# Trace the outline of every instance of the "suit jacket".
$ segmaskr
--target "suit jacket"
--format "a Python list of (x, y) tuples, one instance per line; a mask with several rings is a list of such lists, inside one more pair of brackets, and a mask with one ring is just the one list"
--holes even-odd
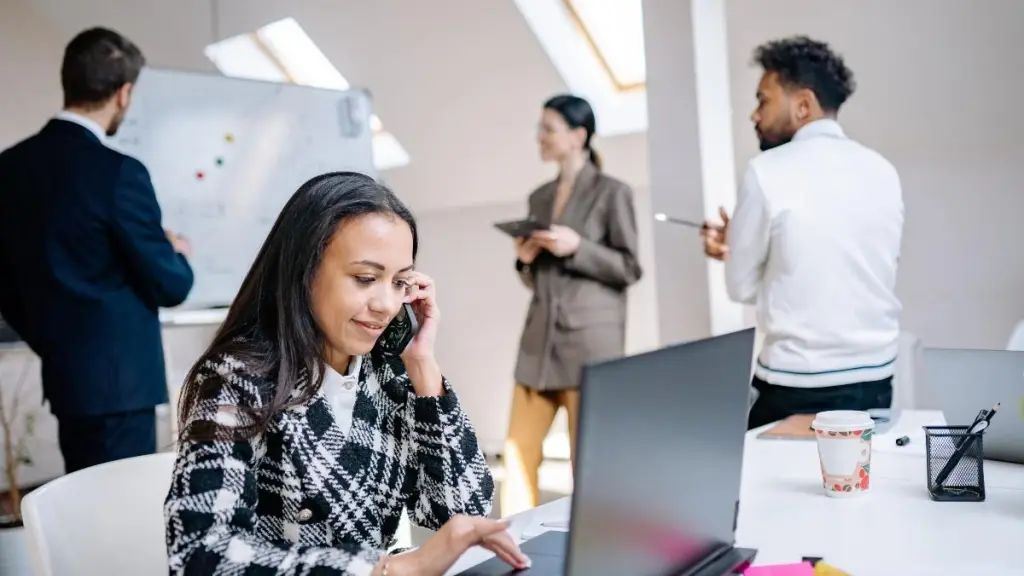
[[(345, 435), (338, 427), (331, 407), (321, 391), (310, 401), (278, 414), (267, 432), (250, 440), (181, 443), (165, 506), (166, 532), (171, 574), (276, 574), (369, 575), (382, 551), (392, 546), (403, 508), (415, 524), (436, 530), (455, 514), (489, 515), (495, 487), (472, 427), (448, 381), (444, 380), (445, 397), (416, 397), (400, 359), (363, 358), (350, 430)], [(202, 364), (197, 377), (207, 391), (189, 416), (187, 425), (249, 425), (245, 412), (229, 408), (240, 406), (258, 409), (266, 404), (275, 387), (235, 358), (223, 356)], [(296, 388), (296, 394), (310, 383), (304, 379)]]
[(66, 120), (52, 120), (37, 134), (0, 153), (0, 314), (42, 359), (43, 392), (55, 416), (99, 415), (150, 408), (168, 400), (158, 309), (182, 303), (194, 281), (190, 265), (170, 244), (161, 225), (161, 214), (147, 169), (139, 161), (106, 147), (89, 129)]
[[(638, 261), (638, 237), (632, 192), (628, 185), (604, 174), (589, 162), (578, 174), (573, 190), (559, 218), (552, 222), (573, 228), (581, 237), (581, 243), (576, 253), (562, 259), (544, 251), (528, 266), (517, 260), (516, 267), (524, 284), (534, 290), (521, 339), (515, 374), (516, 381), (526, 386), (543, 390), (569, 389), (578, 387), (582, 366), (589, 362), (621, 356), (625, 353), (626, 289), (640, 279), (642, 271)], [(545, 183), (531, 194), (529, 200), (529, 216), (541, 222), (551, 222), (558, 180)]]

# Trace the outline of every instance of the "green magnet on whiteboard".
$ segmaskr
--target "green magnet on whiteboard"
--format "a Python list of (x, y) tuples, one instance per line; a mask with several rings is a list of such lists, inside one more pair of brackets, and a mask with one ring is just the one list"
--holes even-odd
[(224, 162), (223, 159), (224, 158), (219, 157), (217, 158), (216, 158), (215, 162), (217, 166), (222, 166)]

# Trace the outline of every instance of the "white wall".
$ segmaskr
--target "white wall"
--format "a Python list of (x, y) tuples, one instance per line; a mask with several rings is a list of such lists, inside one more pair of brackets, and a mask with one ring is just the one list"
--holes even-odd
[(859, 87), (839, 116), (849, 135), (879, 150), (897, 166), (903, 182), (907, 218), (897, 291), (904, 305), (903, 327), (921, 337), (926, 346), (1003, 348), (1015, 322), (1024, 317), (1024, 228), (1019, 224), (1024, 210), (1024, 137), (1024, 120), (1019, 112), (1024, 76), (1019, 57), (1024, 51), (1020, 25), (1024, 20), (1024, 2), (1000, 0), (856, 0), (731, 0), (727, 1), (729, 49), (737, 165), (740, 170), (756, 151), (756, 141), (749, 121), (759, 70), (748, 65), (753, 47), (769, 39), (802, 32), (831, 43), (853, 70)]
[(5, 148), (39, 129), (46, 118), (60, 109), (61, 105), (59, 67), (63, 51), (64, 42), (57, 30), (34, 10), (30, 0), (4, 0), (0, 10), (0, 54), (0, 80), (5, 88), (0, 96), (0, 149)]

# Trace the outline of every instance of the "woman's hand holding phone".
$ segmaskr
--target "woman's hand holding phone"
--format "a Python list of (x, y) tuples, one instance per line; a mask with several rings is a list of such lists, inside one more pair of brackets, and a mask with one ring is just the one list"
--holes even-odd
[(436, 299), (435, 285), (432, 278), (419, 272), (412, 272), (408, 278), (409, 286), (404, 302), (410, 303), (418, 319), (419, 331), (401, 355), (401, 357), (418, 396), (436, 396), (443, 395), (443, 389), (440, 370), (435, 357), (435, 347), (440, 316), (440, 312)]

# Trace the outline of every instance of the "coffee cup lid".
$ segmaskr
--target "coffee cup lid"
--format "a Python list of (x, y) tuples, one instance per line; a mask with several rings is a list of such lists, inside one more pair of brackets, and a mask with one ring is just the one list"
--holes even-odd
[(812, 424), (813, 428), (839, 431), (846, 430), (868, 429), (874, 427), (874, 422), (871, 418), (869, 413), (864, 411), (840, 410), (817, 413)]

